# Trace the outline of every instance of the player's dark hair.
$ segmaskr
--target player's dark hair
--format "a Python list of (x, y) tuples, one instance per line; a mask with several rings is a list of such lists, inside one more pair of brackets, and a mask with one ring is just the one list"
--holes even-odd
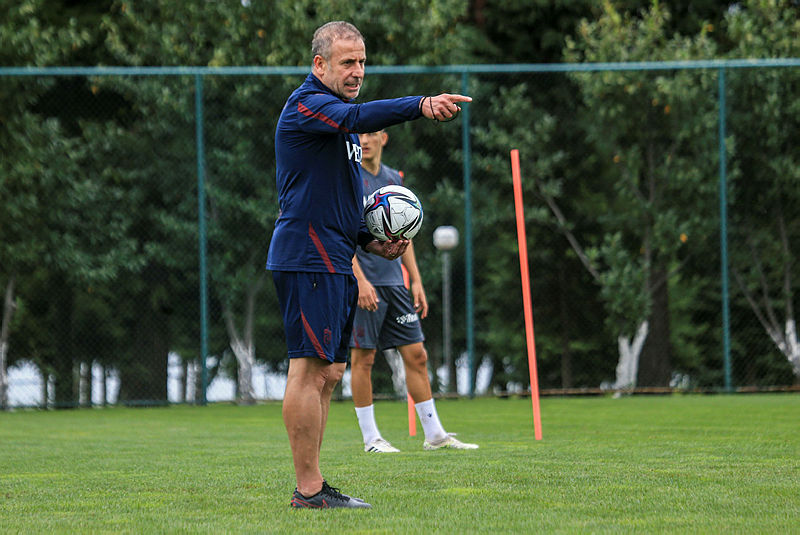
[(315, 32), (313, 37), (311, 46), (312, 58), (319, 55), (326, 60), (330, 60), (331, 48), (334, 41), (338, 39), (356, 39), (364, 41), (363, 37), (358, 29), (351, 23), (344, 21), (333, 21), (320, 26)]

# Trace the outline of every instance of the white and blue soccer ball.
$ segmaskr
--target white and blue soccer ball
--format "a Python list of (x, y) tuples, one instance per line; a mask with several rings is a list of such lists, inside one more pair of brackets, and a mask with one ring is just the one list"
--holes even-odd
[(367, 227), (372, 235), (379, 240), (384, 241), (413, 238), (420, 230), (423, 219), (423, 211), (421, 203), (415, 194), (407, 188), (397, 185), (389, 185), (378, 189), (369, 196), (364, 208), (364, 217)]

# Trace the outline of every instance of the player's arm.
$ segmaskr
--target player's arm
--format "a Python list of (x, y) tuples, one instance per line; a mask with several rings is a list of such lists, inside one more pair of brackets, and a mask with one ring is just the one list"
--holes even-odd
[(471, 101), (470, 97), (446, 94), (431, 97), (415, 96), (373, 101), (361, 104), (352, 104), (330, 95), (322, 93), (302, 95), (298, 103), (297, 111), (298, 123), (304, 131), (323, 133), (343, 132), (356, 133), (374, 132), (393, 125), (416, 119), (422, 116), (443, 121), (451, 119), (459, 110), (458, 103)]
[(378, 297), (373, 285), (372, 285), (364, 274), (357, 259), (357, 255), (354, 255), (352, 261), (352, 269), (358, 283), (358, 306), (363, 309), (370, 311), (376, 311), (378, 307)]
[(298, 101), (297, 110), (298, 124), (302, 130), (315, 133), (360, 133), (377, 131), (389, 126), (416, 119), (422, 116), (419, 105), (422, 96), (372, 101), (364, 104), (353, 104), (326, 93), (303, 94)]
[(428, 311), (428, 306), (425, 291), (423, 286), (420, 272), (417, 264), (413, 247), (413, 243), (411, 241), (400, 259), (406, 268), (409, 274), (410, 289), (414, 306), (421, 318), (426, 318)]
[(389, 126), (417, 118), (421, 116), (440, 121), (447, 121), (453, 119), (460, 110), (458, 103), (472, 101), (471, 97), (455, 94), (443, 94), (435, 96), (422, 97), (418, 96), (384, 100), (378, 100), (358, 105), (358, 111), (357, 122), (353, 123), (351, 132), (366, 133), (378, 131)]

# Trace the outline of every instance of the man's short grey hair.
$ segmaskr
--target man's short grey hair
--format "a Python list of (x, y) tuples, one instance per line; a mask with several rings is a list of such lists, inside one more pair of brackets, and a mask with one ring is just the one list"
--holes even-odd
[(333, 42), (339, 39), (356, 39), (364, 42), (363, 37), (357, 28), (352, 24), (345, 21), (333, 21), (325, 24), (317, 29), (314, 34), (312, 41), (312, 58), (319, 55), (326, 60), (330, 60), (331, 50)]

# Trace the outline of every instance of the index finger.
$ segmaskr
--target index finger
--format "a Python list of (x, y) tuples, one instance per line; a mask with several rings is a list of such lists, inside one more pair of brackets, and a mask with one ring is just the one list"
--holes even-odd
[(446, 96), (451, 102), (471, 102), (472, 98), (471, 97), (458, 94), (446, 94), (442, 96)]

